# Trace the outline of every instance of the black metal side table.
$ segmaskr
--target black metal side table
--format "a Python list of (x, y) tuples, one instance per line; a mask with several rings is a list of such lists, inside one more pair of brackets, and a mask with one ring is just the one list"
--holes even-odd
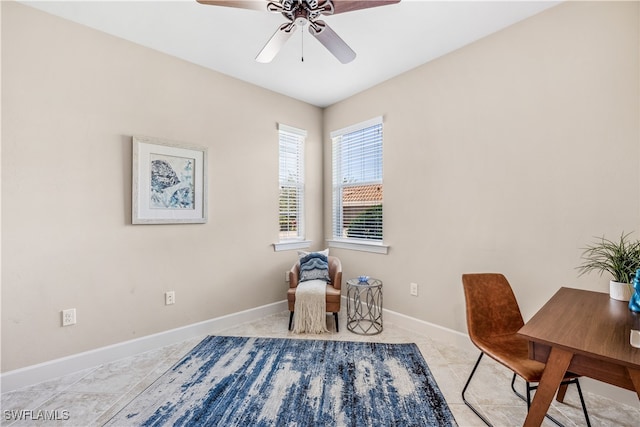
[(379, 334), (383, 330), (382, 307), (382, 281), (378, 279), (370, 278), (366, 281), (362, 281), (356, 278), (347, 280), (347, 329), (354, 333), (362, 335), (372, 335)]

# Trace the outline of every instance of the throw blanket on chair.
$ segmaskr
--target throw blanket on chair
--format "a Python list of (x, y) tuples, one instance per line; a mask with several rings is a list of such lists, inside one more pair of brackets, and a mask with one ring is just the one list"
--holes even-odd
[(326, 325), (326, 280), (308, 280), (298, 284), (296, 290), (293, 333), (321, 333), (328, 332)]

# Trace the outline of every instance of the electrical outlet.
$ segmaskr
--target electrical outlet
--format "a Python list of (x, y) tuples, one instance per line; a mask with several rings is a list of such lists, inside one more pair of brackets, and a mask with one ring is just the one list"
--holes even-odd
[(410, 283), (410, 295), (414, 296), (418, 296), (418, 284), (416, 283)]
[(290, 278), (289, 273), (290, 271), (288, 270), (286, 271), (285, 272), (285, 282), (288, 283), (289, 283)]
[(175, 291), (169, 291), (165, 292), (165, 305), (170, 305), (175, 304)]
[(62, 326), (68, 326), (76, 324), (76, 310), (77, 309), (73, 308), (72, 309), (68, 309), (62, 310)]

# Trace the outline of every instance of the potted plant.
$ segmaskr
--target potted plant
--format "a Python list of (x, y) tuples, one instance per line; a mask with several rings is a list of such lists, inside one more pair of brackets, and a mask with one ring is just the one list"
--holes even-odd
[(580, 272), (579, 276), (595, 270), (601, 275), (605, 272), (611, 273), (612, 278), (610, 285), (610, 297), (617, 300), (625, 301), (629, 301), (633, 292), (631, 283), (635, 274), (636, 270), (640, 268), (640, 241), (629, 239), (630, 232), (626, 234), (623, 232), (620, 237), (619, 241), (613, 241), (602, 237), (592, 244), (583, 249), (582, 257), (583, 263), (577, 268)]

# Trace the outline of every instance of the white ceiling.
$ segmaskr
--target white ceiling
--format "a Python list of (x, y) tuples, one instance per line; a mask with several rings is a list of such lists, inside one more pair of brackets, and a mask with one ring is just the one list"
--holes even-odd
[[(447, 1), (403, 0), (398, 4), (350, 12), (322, 18), (358, 55), (353, 62), (343, 65), (306, 31), (297, 31), (270, 64), (257, 63), (254, 58), (285, 18), (281, 14), (199, 4), (194, 0), (148, 1), (21, 1), (26, 4), (59, 16), (237, 78), (320, 107), (325, 107), (470, 43), (548, 8), (557, 5), (559, 1)], [(300, 60), (304, 49), (304, 63)]]

